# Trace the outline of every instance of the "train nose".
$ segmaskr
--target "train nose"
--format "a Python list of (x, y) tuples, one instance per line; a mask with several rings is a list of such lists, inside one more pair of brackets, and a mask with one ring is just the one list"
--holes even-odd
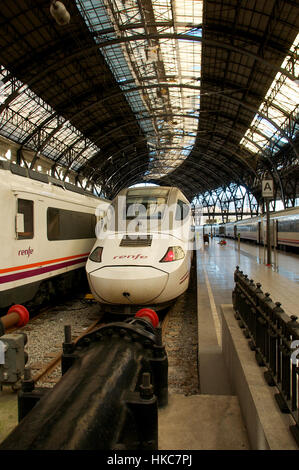
[(104, 267), (89, 274), (89, 280), (91, 289), (99, 298), (108, 303), (123, 304), (135, 304), (151, 302), (161, 294), (167, 284), (168, 274), (158, 269), (148, 267), (136, 266), (114, 266), (110, 267)]

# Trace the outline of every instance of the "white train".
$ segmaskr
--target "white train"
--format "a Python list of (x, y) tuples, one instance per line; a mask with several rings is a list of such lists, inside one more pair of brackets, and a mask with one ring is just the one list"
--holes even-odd
[(93, 196), (75, 186), (4, 161), (0, 161), (0, 220), (1, 228), (0, 239), (1, 243), (0, 286), (0, 312), (13, 304), (27, 303), (40, 305), (52, 295), (56, 297), (68, 287), (74, 287), (75, 282), (86, 279), (84, 268), (88, 256), (96, 238), (95, 232), (96, 220), (95, 209), (100, 206), (106, 211), (110, 202)]
[[(271, 242), (273, 246), (282, 247), (299, 247), (299, 207), (295, 207), (280, 211), (270, 213), (270, 224)], [(250, 240), (255, 242), (258, 244), (263, 244), (266, 239), (266, 215), (240, 221), (230, 222), (219, 226), (218, 231), (219, 236), (224, 236), (230, 238), (237, 239), (239, 233), (241, 240)]]
[(192, 227), (193, 220), (189, 202), (179, 189), (172, 187), (152, 187), (146, 186), (122, 190), (112, 203), (111, 207), (107, 214), (107, 220), (99, 232), (97, 240), (87, 262), (86, 267), (90, 288), (95, 298), (109, 310), (108, 306), (116, 305), (129, 306), (134, 310), (134, 306), (150, 305), (156, 309), (162, 308), (183, 293), (188, 287), (192, 256), (192, 238), (194, 234)]

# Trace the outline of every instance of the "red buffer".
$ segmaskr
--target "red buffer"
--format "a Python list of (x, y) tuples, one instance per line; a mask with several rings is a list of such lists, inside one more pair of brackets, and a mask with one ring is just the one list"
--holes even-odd
[(159, 323), (159, 319), (157, 314), (153, 309), (147, 308), (142, 308), (136, 313), (135, 317), (141, 318), (142, 317), (146, 317), (149, 319), (155, 329), (157, 327)]

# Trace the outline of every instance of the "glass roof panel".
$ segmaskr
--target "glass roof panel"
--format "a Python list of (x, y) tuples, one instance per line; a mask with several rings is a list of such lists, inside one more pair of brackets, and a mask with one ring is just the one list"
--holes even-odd
[[(0, 134), (13, 140), (21, 144), (26, 139), (31, 135), (32, 139), (27, 142), (25, 146), (37, 152), (38, 148), (37, 139), (32, 138), (38, 133), (38, 127), (43, 123), (42, 129), (43, 139), (49, 138), (46, 145), (42, 148), (42, 153), (47, 157), (54, 159), (58, 157), (64, 152), (80, 137), (85, 143), (88, 143), (88, 152), (83, 152), (81, 160), (81, 164), (83, 163), (82, 158), (89, 159), (100, 149), (90, 141), (84, 138), (83, 134), (70, 124), (70, 122), (55, 113), (53, 109), (26, 86), (19, 81), (15, 80), (3, 66), (1, 66), (0, 73), (1, 95), (2, 99), (0, 104), (14, 94), (14, 89), (18, 90), (16, 96), (9, 104), (0, 115)], [(67, 164), (67, 160), (63, 157), (60, 162)], [(58, 118), (61, 126), (56, 123)], [(54, 136), (50, 138), (52, 132)]]
[[(162, 177), (175, 169), (186, 159), (193, 147), (197, 133), (200, 99), (198, 82), (201, 72), (201, 43), (191, 38), (202, 36), (202, 0), (76, 0), (77, 5), (88, 27), (93, 34), (97, 43), (146, 136), (151, 161), (145, 175), (149, 179)], [(24, 84), (12, 77), (4, 67), (0, 67), (0, 103), (9, 102), (0, 115), (0, 133), (21, 144), (31, 136), (26, 145), (36, 152), (39, 147), (37, 133), (41, 131), (45, 144), (42, 149), (43, 154), (53, 159), (59, 158), (60, 165), (69, 165), (70, 161), (67, 152), (70, 147), (78, 153), (70, 168), (77, 170), (100, 149), (90, 141), (35, 94)], [(299, 91), (298, 82), (291, 80), (279, 72), (276, 76), (241, 143), (243, 147), (255, 153), (275, 153), (293, 138), (298, 127), (298, 105)], [(299, 64), (294, 57), (299, 45), (299, 34), (281, 67), (298, 76)], [(190, 41), (179, 38), (181, 34), (190, 35)], [(116, 42), (109, 45), (109, 40)]]
[[(152, 160), (147, 178), (160, 178), (179, 166), (189, 154), (194, 143), (198, 124), (197, 118), (199, 111), (199, 98), (198, 89), (185, 88), (181, 85), (198, 85), (201, 67), (201, 42), (181, 40), (178, 36), (183, 33), (201, 36), (202, 13), (202, 0), (89, 0), (76, 0), (77, 5), (89, 28), (93, 33), (98, 32), (97, 40), (99, 45), (108, 39), (119, 39), (119, 44), (101, 46), (101, 50), (146, 136)], [(165, 38), (162, 33), (176, 35), (174, 38)], [(188, 117), (188, 112), (193, 118)]]
[[(291, 80), (280, 72), (276, 76), (265, 97), (265, 98), (246, 133), (240, 144), (252, 151), (257, 152), (256, 147), (245, 137), (249, 137), (262, 147), (257, 153), (268, 152), (273, 148), (272, 152), (276, 153), (282, 145), (288, 142), (288, 136), (290, 140), (298, 129), (299, 93), (299, 89), (298, 82)], [(282, 67), (293, 72), (296, 77), (299, 73), (299, 60), (295, 61), (292, 55), (289, 53), (283, 62)], [(298, 50), (299, 44), (299, 33), (290, 49), (290, 53), (294, 53)], [(282, 129), (282, 133), (270, 122), (265, 118), (261, 117), (261, 114), (268, 117), (274, 123)], [(259, 133), (253, 131), (255, 130), (259, 131)], [(261, 132), (264, 136), (260, 135)]]

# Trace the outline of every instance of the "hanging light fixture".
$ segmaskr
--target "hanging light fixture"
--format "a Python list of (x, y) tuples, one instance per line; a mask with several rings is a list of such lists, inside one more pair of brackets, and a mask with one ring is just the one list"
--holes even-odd
[(50, 8), (50, 12), (52, 16), (55, 20), (57, 24), (62, 26), (68, 24), (70, 21), (70, 14), (67, 10), (65, 6), (62, 2), (54, 0), (52, 0), (51, 3)]

